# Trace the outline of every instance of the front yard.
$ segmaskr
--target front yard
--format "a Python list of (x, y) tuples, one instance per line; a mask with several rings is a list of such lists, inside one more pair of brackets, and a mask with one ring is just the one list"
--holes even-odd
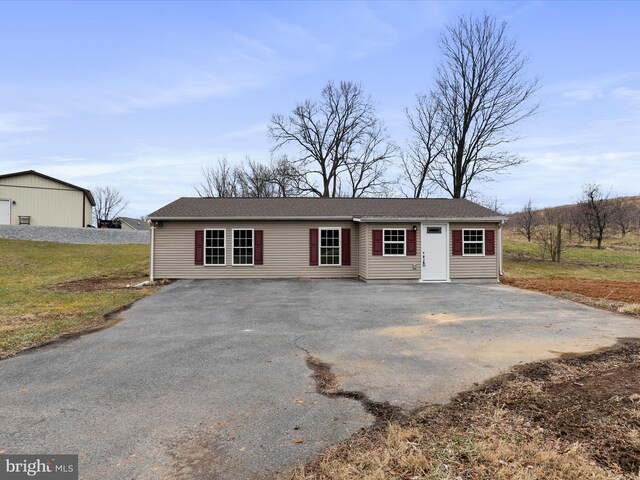
[[(309, 463), (299, 466), (292, 475), (292, 480), (346, 479), (493, 479), (637, 479), (640, 474), (640, 342), (633, 340), (618, 345), (613, 349), (584, 356), (534, 363), (517, 367), (471, 391), (460, 394), (447, 406), (431, 405), (417, 410), (405, 421), (379, 425), (330, 448)], [(589, 245), (569, 244), (564, 251), (561, 264), (542, 260), (538, 246), (507, 230), (504, 239), (504, 272), (503, 283), (520, 288), (539, 291), (588, 305), (630, 315), (640, 315), (640, 234), (632, 234), (623, 239), (610, 239), (600, 251)]]
[[(447, 405), (428, 405), (388, 422), (381, 422), (330, 448), (286, 476), (295, 479), (568, 479), (637, 479), (640, 466), (640, 343), (628, 340), (612, 349), (582, 356), (522, 365), (466, 393), (459, 394)], [(372, 296), (382, 302), (375, 308), (399, 311), (394, 302), (407, 303), (428, 301), (418, 295), (405, 292), (422, 286), (373, 286), (351, 282), (340, 306), (320, 308), (317, 298), (340, 297), (333, 281), (315, 284), (321, 295), (285, 297), (295, 288), (307, 291), (307, 284), (292, 282), (282, 292), (283, 282), (253, 284), (261, 303), (244, 305), (240, 315), (235, 302), (217, 302), (206, 282), (183, 285), (181, 295), (198, 307), (188, 311), (159, 295), (150, 300), (160, 302), (166, 321), (158, 321), (156, 311), (138, 310), (139, 321), (126, 324), (136, 332), (133, 336), (125, 329), (110, 330), (112, 343), (99, 341), (103, 356), (92, 369), (106, 369), (93, 385), (94, 391), (114, 391), (125, 383), (132, 394), (146, 395), (150, 387), (130, 372), (129, 365), (138, 365), (140, 379), (150, 378), (159, 398), (166, 399), (155, 407), (175, 413), (159, 417), (178, 422), (225, 392), (220, 409), (252, 396), (241, 388), (279, 395), (284, 387), (290, 388), (290, 367), (274, 371), (282, 358), (296, 365), (300, 358), (288, 354), (291, 344), (279, 345), (295, 329), (303, 329), (295, 338), (315, 340), (321, 322), (337, 322), (323, 327), (345, 343), (345, 358), (351, 358), (355, 344), (362, 348), (363, 337), (356, 327), (352, 333), (325, 308), (347, 311), (357, 300), (368, 306)], [(0, 239), (0, 358), (64, 337), (103, 328), (118, 320), (109, 314), (155, 291), (157, 287), (130, 288), (131, 284), (145, 280), (148, 270), (148, 247), (144, 245), (72, 245)], [(603, 252), (575, 245), (567, 249), (563, 263), (541, 262), (533, 245), (508, 236), (505, 243), (506, 283), (542, 291), (617, 311), (640, 303), (640, 242), (631, 237)], [(464, 306), (454, 301), (461, 289), (481, 288), (449, 284), (430, 297), (433, 312), (446, 312), (444, 321), (432, 313), (416, 324), (379, 326), (384, 335), (371, 335), (372, 344), (359, 351), (357, 367), (391, 365), (400, 351), (404, 356), (400, 365), (406, 367), (414, 357), (419, 364), (409, 381), (393, 372), (393, 380), (403, 379), (401, 391), (415, 387), (417, 371), (429, 379), (424, 388), (445, 389), (453, 377), (434, 379), (456, 355), (448, 346), (438, 359), (437, 339), (450, 346), (461, 340), (461, 357), (471, 349), (480, 356), (454, 372), (463, 372), (496, 359), (482, 355), (481, 345), (471, 348), (484, 319), (473, 305), (455, 315)], [(275, 413), (266, 411), (269, 423), (256, 416), (263, 401), (257, 397), (246, 420), (250, 438), (259, 434), (276, 448), (304, 436), (310, 444), (326, 422), (285, 430), (278, 439), (271, 423)], [(583, 328), (568, 328), (568, 316), (537, 303), (524, 311), (537, 311), (539, 327), (531, 341), (545, 343), (542, 334), (579, 336)], [(202, 375), (181, 376), (177, 372), (194, 370), (193, 357), (181, 354), (197, 346), (203, 352), (216, 345), (225, 329), (234, 346), (225, 350), (232, 357), (226, 377), (215, 355), (203, 355)], [(209, 385), (213, 390), (177, 415), (184, 399), (165, 394), (174, 390), (173, 374), (195, 392), (204, 393), (200, 379), (213, 373), (219, 376)], [(251, 364), (253, 352), (265, 350), (272, 341), (271, 353), (256, 368), (267, 368), (249, 382), (237, 382), (237, 364)], [(42, 412), (68, 406), (81, 389), (75, 385), (60, 398), (40, 397)], [(60, 370), (55, 363), (40, 362), (30, 388), (14, 384), (13, 394), (37, 388), (38, 380)], [(79, 371), (95, 359), (96, 350), (78, 342), (73, 348), (82, 361), (73, 367)], [(494, 345), (502, 336), (490, 318), (483, 329), (490, 352), (505, 350)], [(263, 325), (269, 311), (273, 316), (267, 326), (284, 329), (281, 335), (244, 336)], [(301, 310), (314, 319), (304, 322), (282, 323), (283, 311), (295, 319)], [(141, 407), (140, 418), (148, 412), (150, 425), (158, 424), (158, 416), (143, 403), (132, 403)], [(66, 439), (72, 445), (80, 431), (70, 418)], [(362, 360), (363, 354), (388, 354), (388, 363)], [(114, 426), (127, 423), (127, 418), (104, 411)], [(492, 293), (501, 299), (524, 293), (501, 287), (505, 291)], [(91, 415), (108, 406), (94, 395)], [(153, 317), (155, 336), (147, 337), (144, 323)], [(607, 315), (613, 327), (629, 318)], [(17, 369), (32, 356), (14, 359), (13, 368)], [(215, 288), (239, 292), (235, 286), (222, 283)], [(512, 340), (514, 328), (506, 328), (504, 342)], [(504, 303), (502, 316), (509, 305), (524, 301), (516, 299)], [(363, 314), (370, 329), (377, 319)], [(485, 304), (494, 287), (482, 293)], [(299, 397), (297, 390), (280, 403)], [(136, 349), (128, 348), (130, 338), (135, 338)], [(384, 383), (376, 373), (374, 387)], [(113, 457), (104, 457), (99, 462), (112, 462)], [(229, 415), (245, 418), (234, 410)], [(512, 346), (520, 353), (522, 343)], [(583, 323), (587, 313), (577, 315)], [(287, 429), (291, 415), (285, 413)], [(22, 396), (13, 404), (22, 406)], [(164, 355), (157, 348), (169, 348)]]
[(27, 348), (46, 343), (62, 336), (73, 335), (107, 326), (110, 320), (105, 316), (153, 292), (155, 287), (131, 288), (126, 286), (145, 280), (148, 273), (148, 245), (80, 245), (0, 239), (0, 358), (6, 357)]

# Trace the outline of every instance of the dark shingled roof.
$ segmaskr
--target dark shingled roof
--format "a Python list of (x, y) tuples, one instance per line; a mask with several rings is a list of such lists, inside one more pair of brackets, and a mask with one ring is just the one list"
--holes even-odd
[(465, 199), (447, 199), (439, 198), (417, 199), (379, 198), (320, 198), (316, 197), (280, 198), (210, 198), (182, 197), (148, 215), (152, 220), (173, 219), (211, 219), (240, 217), (245, 218), (323, 217), (344, 218), (362, 218), (371, 217), (394, 218), (472, 219), (506, 219), (495, 212)]

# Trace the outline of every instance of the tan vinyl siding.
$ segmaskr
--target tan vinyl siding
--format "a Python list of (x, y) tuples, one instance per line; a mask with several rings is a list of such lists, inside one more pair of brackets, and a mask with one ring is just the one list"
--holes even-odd
[[(163, 226), (155, 229), (154, 276), (158, 278), (356, 278), (358, 274), (358, 224), (353, 222), (279, 221), (252, 221), (222, 222), (200, 221), (195, 222), (165, 221)], [(325, 227), (351, 228), (351, 266), (309, 266), (309, 229)], [(226, 266), (206, 266), (194, 265), (194, 241), (195, 231), (209, 228), (226, 229)], [(263, 265), (247, 266), (232, 266), (232, 229), (244, 229), (263, 230)]]
[[(384, 279), (396, 280), (409, 279), (420, 280), (420, 269), (419, 256), (372, 256), (372, 230), (379, 229), (403, 229), (408, 230), (412, 229), (413, 224), (405, 223), (367, 223), (366, 247), (367, 263), (367, 279), (373, 280)], [(418, 228), (416, 237), (418, 252), (420, 244), (420, 224), (416, 224)]]
[(359, 226), (359, 233), (358, 235), (359, 239), (358, 244), (358, 276), (363, 279), (366, 279), (368, 275), (367, 260), (367, 244), (368, 228), (366, 223), (360, 223)]
[[(31, 174), (15, 176), (0, 179), (0, 199), (11, 199), (11, 224), (19, 224), (19, 216), (30, 216), (31, 225), (71, 227), (80, 228), (91, 222), (91, 206), (85, 196), (83, 191)], [(83, 217), (83, 204), (86, 210)], [(87, 216), (87, 207), (89, 211)]]
[(499, 225), (496, 223), (450, 223), (450, 235), (452, 230), (476, 229), (495, 230), (496, 246), (496, 255), (474, 256), (470, 256), (452, 255), (452, 244), (451, 237), (449, 242), (450, 268), (450, 279), (498, 278), (499, 245), (498, 242), (498, 229)]

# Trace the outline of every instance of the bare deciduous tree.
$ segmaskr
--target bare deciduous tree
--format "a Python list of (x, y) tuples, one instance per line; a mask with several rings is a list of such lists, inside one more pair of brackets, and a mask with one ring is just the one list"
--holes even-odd
[(93, 190), (93, 194), (95, 202), (95, 206), (93, 208), (93, 213), (96, 224), (99, 228), (101, 221), (111, 221), (116, 217), (127, 207), (128, 203), (116, 188), (111, 186), (105, 186), (103, 187), (99, 187)]
[(433, 164), (440, 159), (444, 151), (444, 125), (439, 110), (439, 103), (430, 95), (417, 95), (417, 102), (413, 112), (406, 108), (405, 113), (412, 131), (412, 138), (407, 149), (402, 158), (402, 168), (404, 177), (411, 187), (410, 197), (417, 198), (427, 196), (430, 192), (429, 185)]
[(533, 205), (532, 199), (529, 199), (517, 216), (515, 220), (517, 230), (527, 238), (528, 242), (531, 242), (535, 228), (537, 224), (538, 218), (537, 212)]
[(591, 241), (595, 240), (597, 243), (597, 248), (601, 250), (603, 241), (608, 235), (610, 226), (614, 220), (615, 205), (610, 198), (610, 193), (603, 191), (601, 186), (596, 184), (588, 184), (583, 186), (582, 194), (576, 207), (576, 217), (577, 227), (582, 238)]
[(209, 165), (202, 168), (203, 181), (200, 186), (194, 188), (200, 197), (238, 197), (238, 183), (236, 175), (236, 170), (230, 166), (226, 157), (222, 157), (217, 160), (217, 165)]
[(622, 237), (625, 238), (626, 234), (633, 230), (634, 227), (640, 217), (640, 209), (635, 203), (619, 198), (614, 200), (613, 199), (614, 209), (613, 222), (617, 227)]
[(469, 190), (467, 197), (469, 200), (473, 202), (483, 206), (499, 214), (502, 214), (503, 204), (502, 200), (496, 196), (489, 196), (485, 195), (480, 192)]
[[(528, 59), (519, 52), (515, 42), (506, 36), (506, 22), (498, 23), (486, 14), (483, 18), (461, 17), (441, 38), (440, 45), (444, 58), (437, 68), (435, 86), (431, 95), (436, 103), (436, 118), (443, 133), (444, 150), (439, 160), (435, 162), (430, 176), (436, 184), (455, 198), (466, 197), (473, 181), (490, 181), (495, 174), (503, 172), (507, 168), (522, 163), (523, 159), (504, 150), (504, 145), (515, 140), (513, 129), (518, 123), (532, 115), (537, 109), (537, 105), (530, 102), (538, 87), (537, 79), (528, 79), (525, 74)], [(419, 128), (426, 133), (424, 127)]]
[(349, 196), (355, 198), (369, 195), (374, 196), (383, 196), (387, 194), (392, 182), (386, 176), (389, 159), (397, 153), (397, 148), (391, 143), (385, 128), (377, 123), (354, 136), (353, 142), (345, 152), (344, 168), (346, 180), (339, 179), (346, 184), (343, 188), (343, 196)]
[(271, 171), (269, 167), (247, 157), (244, 165), (236, 167), (235, 172), (235, 177), (237, 181), (238, 196), (243, 197), (253, 197), (257, 198), (268, 197), (273, 197), (277, 195), (277, 190), (271, 181)]
[(270, 135), (274, 142), (274, 152), (292, 144), (298, 152), (291, 161), (299, 172), (299, 188), (301, 192), (324, 197), (334, 197), (343, 194), (355, 197), (373, 193), (385, 186), (384, 167), (396, 153), (396, 148), (389, 140), (384, 125), (377, 117), (372, 99), (364, 94), (360, 86), (352, 82), (342, 82), (336, 85), (330, 81), (323, 89), (319, 101), (307, 100), (297, 105), (289, 116), (273, 115), (269, 129)]
[(553, 262), (560, 262), (563, 246), (563, 217), (560, 211), (545, 210), (541, 215), (542, 220), (538, 225), (535, 230), (534, 238), (540, 247), (543, 261), (547, 253)]
[(232, 167), (226, 158), (219, 159), (216, 166), (212, 165), (202, 168), (203, 181), (200, 186), (195, 187), (196, 192), (202, 197), (252, 197), (257, 198), (294, 196), (298, 194), (297, 183), (298, 175), (293, 165), (284, 157), (272, 162), (269, 166), (247, 157), (244, 163)]
[(276, 190), (278, 197), (287, 197), (298, 196), (300, 191), (299, 186), (298, 188), (300, 175), (295, 166), (291, 163), (286, 155), (284, 155), (276, 159), (272, 160), (270, 167), (271, 175), (271, 182)]

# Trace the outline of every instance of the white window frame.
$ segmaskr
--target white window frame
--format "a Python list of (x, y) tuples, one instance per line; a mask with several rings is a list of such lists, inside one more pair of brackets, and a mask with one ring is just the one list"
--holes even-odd
[[(341, 227), (320, 227), (318, 234), (318, 265), (325, 267), (340, 267), (342, 264), (342, 231)], [(330, 230), (338, 230), (338, 251), (339, 255), (337, 264), (323, 264), (322, 261), (321, 248), (322, 250), (322, 231), (327, 231)], [(324, 247), (327, 248), (335, 248), (333, 247)]]
[[(204, 266), (217, 267), (222, 267), (226, 266), (227, 255), (226, 240), (226, 228), (210, 228), (208, 229), (204, 229), (203, 250), (203, 262)], [(222, 231), (223, 233), (224, 263), (218, 264), (206, 263), (207, 253), (206, 255), (207, 247), (207, 231)]]
[[(485, 256), (485, 249), (486, 233), (484, 228), (468, 228), (462, 230), (462, 255), (465, 256), (476, 257), (480, 257)], [(478, 253), (470, 254), (465, 253), (465, 244), (471, 244), (480, 243), (477, 241), (465, 241), (465, 231), (482, 231), (482, 253)]]
[[(407, 233), (406, 229), (398, 228), (384, 228), (383, 231), (383, 247), (382, 252), (383, 250), (383, 256), (390, 256), (395, 257), (406, 256), (407, 248), (406, 249), (407, 237)], [(403, 231), (404, 233), (403, 250), (404, 254), (385, 254), (385, 244), (399, 244), (402, 242), (396, 241), (385, 241), (385, 231)]]
[[(231, 252), (232, 266), (245, 267), (254, 266), (255, 262), (255, 233), (253, 228), (238, 228), (236, 229), (232, 229), (231, 248), (232, 248)], [(252, 245), (251, 249), (252, 253), (252, 263), (246, 263), (236, 264), (234, 260), (235, 257), (234, 252), (235, 244), (234, 246), (235, 231), (252, 231)]]

